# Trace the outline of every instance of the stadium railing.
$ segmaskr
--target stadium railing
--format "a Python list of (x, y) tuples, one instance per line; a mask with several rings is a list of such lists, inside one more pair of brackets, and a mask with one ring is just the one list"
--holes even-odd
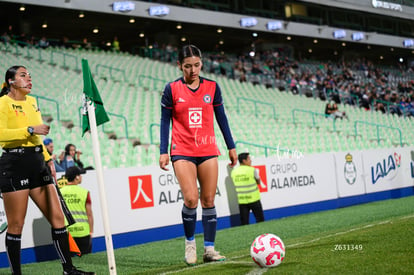
[(384, 125), (375, 123), (357, 120), (354, 123), (355, 136), (358, 136), (358, 132), (359, 132), (358, 128), (358, 124), (361, 124), (375, 127), (376, 129), (376, 139), (378, 143), (381, 143), (379, 142), (385, 138), (380, 138), (380, 128), (384, 128), (397, 131), (399, 135), (399, 144), (402, 148), (403, 145), (402, 132), (400, 128), (393, 127), (388, 125)]

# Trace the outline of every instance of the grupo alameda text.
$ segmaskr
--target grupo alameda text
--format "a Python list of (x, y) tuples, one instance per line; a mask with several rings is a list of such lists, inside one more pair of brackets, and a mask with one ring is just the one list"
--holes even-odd
[(314, 176), (311, 174), (305, 175), (307, 174), (300, 174), (298, 164), (293, 162), (294, 163), (276, 164), (272, 164), (270, 168), (271, 177), (270, 184), (270, 189), (298, 188), (311, 186), (316, 184)]

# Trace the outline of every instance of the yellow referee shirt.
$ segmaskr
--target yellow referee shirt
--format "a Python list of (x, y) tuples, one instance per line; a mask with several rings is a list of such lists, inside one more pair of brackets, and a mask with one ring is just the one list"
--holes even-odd
[(46, 162), (51, 158), (43, 144), (41, 137), (35, 134), (31, 136), (27, 131), (27, 127), (43, 124), (43, 123), (40, 111), (37, 106), (36, 98), (30, 96), (26, 96), (26, 99), (22, 101), (17, 101), (6, 95), (1, 97), (0, 98), (0, 146), (5, 148), (28, 147), (42, 145), (43, 147), (43, 152)]

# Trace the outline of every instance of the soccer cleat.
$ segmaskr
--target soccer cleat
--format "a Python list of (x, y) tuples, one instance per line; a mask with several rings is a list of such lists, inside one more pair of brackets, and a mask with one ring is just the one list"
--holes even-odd
[(188, 265), (194, 265), (198, 262), (197, 261), (196, 245), (195, 241), (187, 241), (186, 239), (185, 246), (185, 261), (187, 264)]
[(68, 271), (64, 271), (63, 274), (64, 275), (96, 275), (96, 273), (94, 272), (88, 272), (76, 269), (77, 268), (73, 267), (72, 270)]
[(206, 247), (203, 255), (203, 259), (204, 263), (211, 262), (221, 261), (225, 261), (226, 259), (226, 257), (221, 255), (220, 254), (219, 252), (214, 250), (214, 247)]

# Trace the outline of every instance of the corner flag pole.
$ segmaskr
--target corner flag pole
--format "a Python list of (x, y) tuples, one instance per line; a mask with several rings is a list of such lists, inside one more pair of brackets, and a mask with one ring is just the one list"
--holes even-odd
[(112, 275), (117, 275), (116, 266), (113, 247), (112, 238), (110, 227), (108, 211), (106, 195), (104, 181), (102, 164), (98, 137), (96, 120), (95, 113), (95, 105), (92, 101), (88, 100), (87, 105), (89, 121), (90, 130), (92, 141), (93, 149), (93, 153), (95, 161), (95, 166), (97, 176), (100, 199), (101, 206), (104, 226), (105, 239), (108, 261), (109, 273)]

